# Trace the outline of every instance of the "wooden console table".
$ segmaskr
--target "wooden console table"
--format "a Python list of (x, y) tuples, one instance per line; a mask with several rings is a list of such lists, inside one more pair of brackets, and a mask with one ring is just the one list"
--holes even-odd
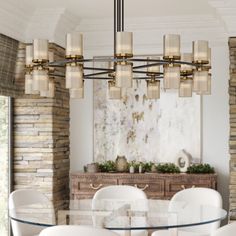
[(71, 185), (70, 183), (71, 193), (71, 199), (79, 199), (92, 198), (96, 191), (101, 188), (106, 186), (113, 185), (131, 185), (144, 190), (148, 197), (154, 199), (169, 199), (177, 192), (181, 190), (186, 188), (197, 187), (205, 187), (215, 189), (217, 188), (217, 174), (169, 174), (147, 173), (140, 174), (120, 173), (94, 173), (72, 172), (70, 175)]

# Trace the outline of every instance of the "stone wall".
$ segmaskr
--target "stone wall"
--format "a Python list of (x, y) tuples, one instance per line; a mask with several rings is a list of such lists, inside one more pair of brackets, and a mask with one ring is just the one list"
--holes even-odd
[[(26, 95), (14, 99), (14, 170), (15, 176), (14, 185), (14, 189), (34, 188), (45, 193), (56, 205), (56, 201), (69, 198), (69, 92), (65, 87), (65, 80), (61, 77), (55, 77), (56, 89), (56, 93), (54, 98), (41, 98), (35, 95), (30, 96)], [(24, 68), (23, 69), (24, 52), (25, 48), (23, 44), (20, 44), (18, 56), (18, 67), (16, 74), (18, 81), (18, 86), (22, 88), (22, 80)], [(50, 44), (50, 50), (54, 52), (54, 59), (60, 59), (64, 58), (64, 49), (54, 44)], [(63, 75), (65, 70), (59, 67), (56, 72)]]
[[(230, 110), (230, 129), (229, 146), (231, 159), (230, 162), (230, 197), (229, 202), (230, 206), (230, 210), (236, 209), (236, 37), (233, 37), (229, 39), (230, 61), (230, 78), (229, 82)], [(230, 220), (236, 220), (236, 215), (232, 215)]]
[(22, 52), (21, 48), (22, 44), (21, 45), (18, 41), (1, 34), (0, 35), (0, 95), (9, 96), (15, 97), (23, 94), (23, 87), (18, 87), (19, 78), (23, 78), (19, 75), (19, 69), (24, 72), (24, 61), (22, 61)]

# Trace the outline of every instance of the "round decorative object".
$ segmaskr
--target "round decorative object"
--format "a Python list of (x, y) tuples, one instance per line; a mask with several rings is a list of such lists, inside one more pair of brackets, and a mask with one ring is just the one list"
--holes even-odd
[(124, 157), (126, 156), (117, 156), (116, 161), (116, 170), (119, 172), (126, 172), (128, 167), (128, 163), (126, 158)]
[(178, 166), (181, 172), (187, 172), (187, 168), (190, 166), (191, 160), (192, 159), (191, 155), (184, 150), (181, 150), (178, 154), (175, 159), (175, 165)]
[(92, 164), (87, 164), (86, 171), (89, 173), (95, 173), (99, 172), (99, 165), (96, 163), (90, 163)]

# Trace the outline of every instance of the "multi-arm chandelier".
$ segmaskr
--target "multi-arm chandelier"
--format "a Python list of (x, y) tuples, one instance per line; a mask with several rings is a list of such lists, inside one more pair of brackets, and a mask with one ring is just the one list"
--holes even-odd
[[(211, 68), (211, 51), (207, 41), (201, 40), (194, 41), (192, 45), (192, 53), (180, 53), (180, 35), (170, 34), (164, 36), (163, 56), (159, 57), (155, 56), (144, 57), (135, 57), (133, 54), (133, 36), (131, 32), (124, 31), (124, 0), (114, 0), (114, 56), (106, 59), (97, 58), (87, 59), (83, 59), (83, 34), (76, 32), (67, 34), (66, 39), (66, 59), (61, 61), (53, 61), (52, 55), (48, 50), (48, 40), (40, 39), (33, 40), (33, 45), (26, 45), (26, 61), (25, 94), (39, 94), (43, 97), (54, 97), (54, 82), (51, 76), (56, 75), (51, 68), (56, 67), (66, 67), (66, 86), (70, 91), (70, 98), (84, 98), (84, 81), (90, 79), (108, 80), (109, 97), (112, 99), (120, 99), (122, 95), (122, 91), (132, 87), (133, 80), (139, 80), (144, 79), (147, 83), (147, 98), (152, 99), (160, 99), (160, 80), (163, 79), (163, 89), (178, 89), (180, 97), (191, 97), (193, 92), (200, 95), (206, 95), (211, 93), (211, 75), (209, 71)], [(98, 68), (85, 66), (86, 63), (97, 62), (104, 62), (105, 60), (108, 64), (107, 68)], [(85, 72), (93, 70), (93, 73), (87, 74)]]

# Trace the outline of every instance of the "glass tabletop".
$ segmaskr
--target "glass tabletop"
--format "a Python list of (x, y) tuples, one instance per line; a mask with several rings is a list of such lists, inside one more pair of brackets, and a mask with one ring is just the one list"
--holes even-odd
[(16, 207), (9, 210), (9, 215), (11, 219), (22, 223), (43, 226), (49, 226), (65, 224), (70, 225), (89, 225), (106, 228), (112, 230), (134, 230), (157, 229), (163, 229), (194, 226), (208, 224), (224, 219), (227, 215), (226, 211), (220, 208), (204, 205), (190, 204), (186, 202), (172, 202), (165, 200), (137, 200), (133, 201), (111, 199), (97, 200), (88, 199), (84, 200), (78, 200), (57, 202), (55, 208), (47, 204), (35, 204)]

